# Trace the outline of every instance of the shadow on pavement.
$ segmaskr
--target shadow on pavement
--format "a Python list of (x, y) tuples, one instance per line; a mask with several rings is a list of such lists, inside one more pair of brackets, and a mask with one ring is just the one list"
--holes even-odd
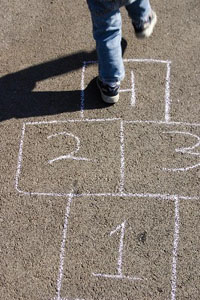
[[(12, 118), (25, 118), (39, 116), (55, 115), (60, 113), (78, 111), (80, 110), (80, 100), (81, 90), (63, 91), (50, 91), (44, 92), (32, 91), (34, 88), (37, 82), (60, 75), (65, 74), (74, 70), (81, 69), (84, 61), (97, 61), (96, 51), (94, 50), (91, 52), (78, 52), (74, 54), (34, 66), (28, 68), (5, 76), (0, 79), (0, 122)], [(109, 106), (101, 100), (100, 94), (97, 90), (96, 85), (96, 81), (94, 78), (86, 88), (84, 92), (87, 98), (87, 103), (84, 108), (86, 110), (103, 108)], [(126, 40), (122, 38), (122, 50), (124, 55), (127, 44)]]

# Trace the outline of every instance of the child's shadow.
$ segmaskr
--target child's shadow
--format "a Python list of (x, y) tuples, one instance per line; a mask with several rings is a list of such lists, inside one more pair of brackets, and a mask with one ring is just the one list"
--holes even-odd
[[(12, 118), (25, 118), (39, 116), (55, 115), (60, 113), (78, 111), (81, 109), (81, 90), (44, 92), (32, 91), (34, 88), (37, 82), (53, 77), (67, 73), (77, 69), (81, 69), (84, 61), (96, 61), (97, 59), (95, 50), (89, 53), (85, 52), (80, 52), (52, 61), (43, 63), (39, 65), (30, 67), (26, 69), (5, 76), (0, 79), (0, 122)], [(93, 79), (89, 84), (84, 91), (85, 97), (87, 100), (84, 107), (85, 110), (102, 108), (107, 106), (101, 99), (100, 94), (97, 89), (95, 80)], [(122, 44), (123, 54), (128, 44), (127, 43), (123, 38)]]

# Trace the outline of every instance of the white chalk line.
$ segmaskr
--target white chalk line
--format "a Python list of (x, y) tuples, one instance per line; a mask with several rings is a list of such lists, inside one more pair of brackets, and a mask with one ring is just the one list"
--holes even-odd
[(132, 94), (131, 92), (131, 105), (133, 108), (136, 104), (135, 88), (135, 80), (134, 73), (135, 72), (131, 71), (131, 88), (132, 86), (131, 90)]
[(91, 161), (91, 159), (80, 157), (78, 157), (70, 154), (68, 155), (64, 155), (48, 161), (49, 164), (53, 164), (53, 163), (61, 160), (65, 160), (70, 159), (78, 161)]
[(21, 192), (18, 188), (19, 183), (19, 179), (21, 172), (22, 161), (23, 149), (24, 138), (25, 134), (25, 130), (26, 126), (24, 122), (23, 124), (22, 131), (20, 142), (19, 151), (18, 157), (17, 168), (15, 179), (15, 188), (20, 194)]
[(151, 124), (168, 125), (175, 125), (179, 126), (177, 125), (190, 126), (199, 127), (200, 125), (200, 123), (196, 123), (182, 122), (170, 121), (168, 122), (164, 121), (148, 120), (124, 120), (124, 123), (129, 123), (127, 124), (131, 123), (146, 124)]
[[(154, 63), (160, 63), (167, 64), (172, 62), (168, 60), (150, 59), (136, 59), (132, 58), (134, 59), (123, 59), (123, 62), (139, 62)], [(97, 61), (84, 61), (84, 64), (96, 64), (99, 62)]]
[(171, 69), (170, 62), (168, 62), (167, 65), (166, 81), (165, 92), (165, 121), (168, 122), (169, 122), (171, 118), (170, 113), (171, 106), (170, 91), (170, 73)]
[(124, 62), (139, 62), (154, 63), (160, 63), (167, 64), (172, 62), (168, 60), (150, 59), (123, 59)]
[[(122, 267), (123, 251), (124, 237), (125, 233), (125, 229), (126, 221), (124, 221), (121, 225), (121, 233), (120, 240), (119, 251), (118, 266), (118, 274), (122, 276), (123, 276), (122, 271)], [(111, 234), (112, 235), (114, 232), (111, 233)]]
[(82, 119), (76, 119), (60, 120), (44, 121), (27, 122), (26, 121), (25, 125), (40, 125), (57, 124), (68, 123), (85, 122), (108, 122), (117, 121), (121, 121), (121, 118), (95, 118), (97, 119), (91, 118), (86, 118)]
[[(153, 194), (149, 193), (145, 194), (133, 193), (82, 193), (80, 194), (74, 194), (73, 196), (74, 198), (87, 197), (119, 197), (123, 199), (124, 198), (149, 198), (165, 200), (174, 200), (174, 197), (178, 197), (181, 200), (200, 200), (200, 197), (188, 196), (179, 195), (167, 194)], [(17, 191), (21, 194), (29, 196), (40, 196), (59, 197), (69, 197), (71, 193), (55, 193), (35, 192), (28, 192), (17, 189)]]
[(175, 204), (175, 220), (174, 235), (173, 252), (172, 267), (171, 286), (171, 300), (175, 300), (176, 298), (176, 294), (177, 276), (177, 258), (178, 252), (179, 234), (180, 221), (179, 218), (179, 198), (177, 197), (176, 196), (174, 200)]
[(179, 122), (174, 121), (170, 121), (168, 122), (160, 120), (161, 121), (151, 120), (124, 120), (120, 118), (112, 118), (98, 119), (90, 118), (92, 119), (86, 118), (82, 119), (60, 120), (44, 121), (28, 122), (23, 123), (26, 125), (39, 125), (58, 124), (67, 123), (86, 122), (107, 122), (118, 121), (122, 121), (125, 123), (131, 123), (150, 124), (154, 124), (173, 125), (177, 125), (190, 126), (199, 127), (200, 125), (200, 123)]
[(137, 277), (133, 277), (122, 275), (116, 275), (106, 274), (96, 273), (92, 273), (93, 276), (98, 277), (102, 277), (112, 279), (120, 279), (135, 280), (147, 280), (144, 278), (145, 279)]
[(134, 73), (135, 72), (131, 71), (131, 88), (129, 89), (120, 89), (119, 91), (120, 93), (131, 92), (131, 100), (130, 104), (132, 107), (135, 106), (136, 102), (135, 91), (135, 80)]
[(83, 118), (84, 118), (84, 114), (85, 102), (85, 94), (84, 92), (85, 88), (84, 84), (85, 86), (84, 80), (85, 82), (85, 74), (86, 66), (86, 62), (83, 62), (82, 72), (81, 77), (81, 96), (80, 111), (80, 117)]
[(57, 296), (56, 300), (61, 300), (60, 295), (62, 285), (63, 271), (64, 264), (65, 252), (65, 247), (67, 238), (67, 234), (68, 222), (70, 214), (70, 210), (73, 197), (73, 193), (72, 192), (69, 196), (68, 201), (66, 208), (64, 224), (63, 235), (62, 244), (61, 242), (60, 259), (60, 264), (58, 276), (57, 283)]
[(132, 92), (132, 89), (123, 89), (119, 90), (120, 93), (123, 92), (121, 93), (126, 92)]
[(60, 297), (59, 299), (56, 297), (55, 296), (52, 300), (86, 300), (82, 298), (62, 298)]
[(120, 193), (123, 193), (124, 189), (124, 185), (125, 169), (125, 164), (124, 147), (124, 130), (123, 121), (121, 121), (120, 128), (120, 142), (121, 158), (120, 175), (120, 187), (119, 189)]

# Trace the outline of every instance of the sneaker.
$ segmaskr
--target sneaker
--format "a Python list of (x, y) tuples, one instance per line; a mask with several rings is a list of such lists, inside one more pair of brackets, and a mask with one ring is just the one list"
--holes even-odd
[(114, 104), (114, 103), (118, 102), (119, 98), (119, 93), (120, 83), (118, 82), (115, 83), (117, 84), (113, 87), (107, 84), (102, 82), (98, 77), (97, 80), (97, 85), (100, 91), (101, 95), (103, 101), (110, 104)]
[(137, 38), (146, 38), (150, 37), (153, 32), (153, 30), (157, 22), (157, 17), (156, 13), (152, 10), (151, 14), (146, 22), (142, 23), (133, 23), (134, 28), (135, 30), (135, 34)]

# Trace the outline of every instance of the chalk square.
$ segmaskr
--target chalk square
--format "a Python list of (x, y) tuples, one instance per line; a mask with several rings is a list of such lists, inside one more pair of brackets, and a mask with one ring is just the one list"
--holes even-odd
[(26, 124), (24, 133), (21, 142), (16, 179), (16, 187), (18, 191), (25, 193), (60, 196), (67, 195), (73, 191), (75, 194), (102, 193), (108, 193), (119, 192), (121, 177), (120, 171), (121, 165), (120, 134), (120, 121), (93, 120), (95, 121), (70, 120), (68, 121), (43, 122), (30, 123)]
[[(172, 266), (173, 234), (174, 230), (174, 202), (155, 199), (151, 201), (147, 199), (108, 197), (103, 198), (80, 198), (74, 199), (71, 208), (67, 231), (67, 237), (63, 270), (61, 294), (61, 299), (85, 299), (103, 300), (154, 299), (170, 299), (171, 285), (170, 283)], [(124, 222), (126, 222), (124, 234), (123, 244), (122, 267), (123, 279), (101, 277), (94, 274), (111, 275), (116, 275), (117, 273), (119, 250), (119, 243), (121, 238), (121, 234), (120, 230), (110, 235), (111, 231)]]
[(199, 198), (200, 194), (199, 186), (200, 170), (200, 127), (191, 125), (151, 123), (142, 123), (127, 122), (124, 126), (124, 138), (125, 142), (124, 153), (125, 161), (124, 182), (125, 180), (124, 192), (144, 194), (179, 195), (186, 198), (189, 197)]
[(177, 295), (177, 299), (198, 299), (200, 294), (200, 278), (199, 274), (200, 266), (200, 258), (199, 254), (200, 242), (199, 236), (200, 228), (200, 201), (180, 201), (180, 230), (178, 251), (177, 278), (177, 289), (176, 293)]
[[(169, 112), (170, 82), (170, 62), (161, 60), (141, 59), (124, 59), (124, 66), (126, 75), (123, 81), (121, 81), (120, 94), (120, 99), (118, 103), (113, 106), (109, 106), (103, 102), (97, 87), (93, 79), (97, 76), (98, 72), (96, 63), (86, 61), (83, 69), (81, 81), (82, 83), (82, 110), (81, 115), (87, 118), (101, 117), (102, 113), (105, 117), (119, 117), (125, 120), (165, 120), (168, 116)], [(90, 109), (96, 107), (95, 111)]]

